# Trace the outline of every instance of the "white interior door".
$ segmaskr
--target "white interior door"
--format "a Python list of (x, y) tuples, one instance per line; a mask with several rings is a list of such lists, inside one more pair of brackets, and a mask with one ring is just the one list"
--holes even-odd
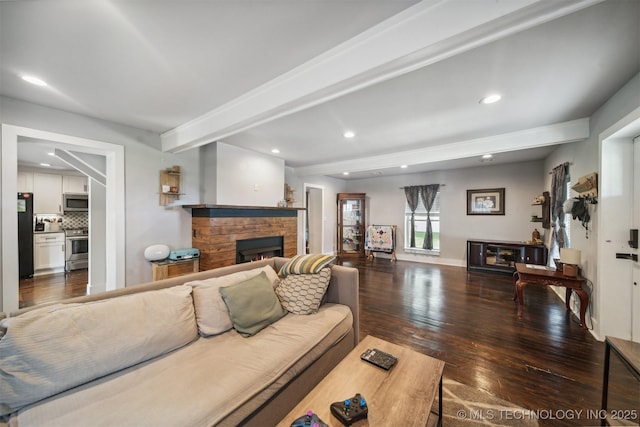
[[(633, 284), (632, 299), (633, 303), (632, 312), (632, 340), (636, 342), (640, 342), (640, 264), (637, 260), (632, 263), (633, 275)], [(636, 230), (640, 228), (640, 135), (634, 139), (633, 147), (634, 153), (634, 162), (633, 193), (634, 197), (633, 208), (633, 224), (632, 228)], [(638, 249), (630, 248), (630, 253), (638, 255)]]
[(317, 254), (323, 253), (324, 247), (323, 241), (324, 229), (324, 191), (323, 187), (306, 184), (304, 186), (305, 191), (306, 219), (305, 229), (307, 242), (306, 242), (308, 253)]

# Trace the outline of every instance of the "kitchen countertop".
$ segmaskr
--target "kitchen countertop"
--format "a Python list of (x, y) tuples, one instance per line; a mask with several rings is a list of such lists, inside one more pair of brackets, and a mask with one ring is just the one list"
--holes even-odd
[(60, 229), (62, 230), (52, 231), (34, 231), (34, 234), (45, 234), (60, 233), (64, 233), (64, 230)]

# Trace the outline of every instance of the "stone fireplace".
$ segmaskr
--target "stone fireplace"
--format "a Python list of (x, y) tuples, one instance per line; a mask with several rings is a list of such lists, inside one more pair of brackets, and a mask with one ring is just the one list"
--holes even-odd
[[(254, 207), (214, 205), (185, 205), (184, 208), (190, 208), (192, 213), (192, 246), (200, 250), (200, 271), (236, 264), (240, 262), (238, 244), (244, 253), (242, 257), (250, 258), (278, 256), (291, 257), (297, 255), (297, 228), (299, 208)], [(254, 240), (262, 247), (243, 247), (246, 240)], [(263, 240), (274, 237), (278, 238), (278, 242)], [(273, 247), (280, 246), (279, 251)]]

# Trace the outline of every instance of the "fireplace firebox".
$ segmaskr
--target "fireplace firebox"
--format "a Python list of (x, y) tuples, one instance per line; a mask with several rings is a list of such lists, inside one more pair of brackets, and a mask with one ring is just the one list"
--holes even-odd
[(240, 240), (236, 240), (236, 264), (244, 263), (274, 257), (283, 256), (284, 252), (284, 236), (271, 236), (267, 237), (264, 237)]

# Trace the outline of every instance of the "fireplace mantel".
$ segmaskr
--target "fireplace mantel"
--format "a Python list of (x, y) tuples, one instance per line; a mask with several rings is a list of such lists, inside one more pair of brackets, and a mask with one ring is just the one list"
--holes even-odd
[(184, 208), (190, 208), (192, 216), (192, 246), (200, 250), (200, 269), (205, 270), (236, 264), (236, 241), (254, 238), (274, 236), (283, 236), (283, 250), (285, 258), (297, 255), (297, 231), (298, 213), (305, 208), (273, 207), (221, 205), (209, 204), (197, 204), (195, 205), (183, 205)]
[(192, 211), (192, 217), (204, 217), (208, 218), (225, 217), (296, 217), (299, 210), (305, 210), (305, 208), (287, 207), (243, 206), (208, 204), (196, 204), (192, 205), (183, 205), (184, 208), (190, 208)]

